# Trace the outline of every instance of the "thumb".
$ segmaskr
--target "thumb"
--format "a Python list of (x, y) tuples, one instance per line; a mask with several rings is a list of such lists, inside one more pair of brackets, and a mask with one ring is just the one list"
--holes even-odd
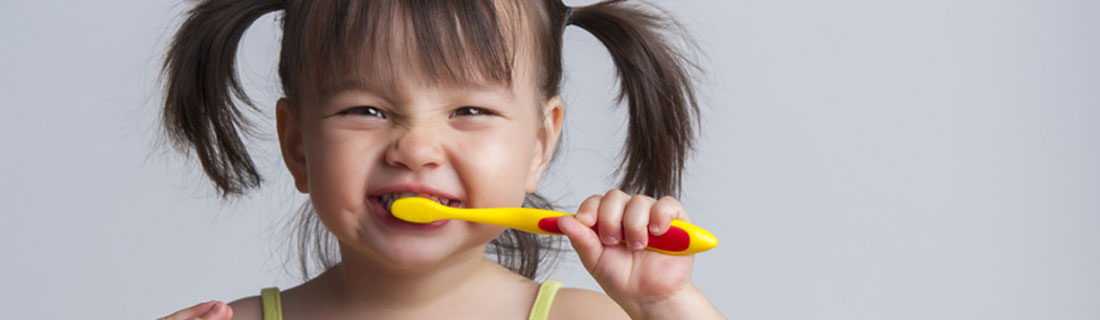
[(228, 305), (224, 303), (220, 302), (216, 302), (212, 309), (195, 320), (231, 320), (233, 316), (232, 308)]
[(196, 317), (209, 313), (217, 303), (217, 301), (211, 301), (200, 303), (195, 305), (178, 311), (170, 315), (163, 317), (157, 319), (159, 320), (184, 320), (193, 319)]
[(600, 241), (595, 231), (585, 226), (573, 217), (574, 216), (566, 215), (558, 218), (558, 227), (570, 240), (572, 246), (579, 256), (582, 263), (587, 269), (592, 270), (602, 253), (603, 249), (603, 245)]

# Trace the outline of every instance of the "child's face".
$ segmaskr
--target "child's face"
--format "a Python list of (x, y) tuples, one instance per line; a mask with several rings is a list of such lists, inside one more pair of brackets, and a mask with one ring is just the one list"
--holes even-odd
[(504, 230), (500, 227), (455, 220), (448, 221), (440, 226), (413, 226), (409, 224), (397, 224), (379, 200), (388, 193), (411, 192), (447, 198), (461, 207), (488, 207), (521, 206), (526, 193), (533, 192), (548, 162), (561, 129), (562, 103), (557, 97), (541, 102), (529, 70), (517, 67), (513, 85), (467, 86), (430, 86), (412, 76), (383, 83), (359, 84), (351, 82), (345, 90), (334, 93), (317, 106), (295, 106), (293, 112), (286, 99), (278, 103), (278, 126), (284, 157), (300, 191), (308, 193), (322, 221), (343, 244), (372, 259), (381, 259), (404, 266), (424, 265), (455, 254), (482, 254), (485, 244)]

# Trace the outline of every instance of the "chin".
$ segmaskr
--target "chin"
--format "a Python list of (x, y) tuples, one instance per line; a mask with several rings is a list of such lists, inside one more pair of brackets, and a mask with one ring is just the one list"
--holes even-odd
[[(474, 255), (482, 258), (485, 247), (472, 239), (423, 238), (407, 237), (385, 239), (383, 243), (368, 244), (364, 243), (358, 245), (372, 253), (366, 255), (378, 260), (383, 265), (405, 272), (417, 270), (434, 270), (447, 265), (453, 265), (455, 259), (466, 259)], [(490, 238), (481, 243), (487, 243)]]
[(410, 270), (424, 268), (432, 268), (453, 258), (456, 253), (454, 248), (446, 248), (437, 244), (432, 244), (410, 243), (407, 242), (403, 244), (395, 244), (382, 249), (384, 253), (381, 258), (388, 260), (388, 263), (403, 270)]

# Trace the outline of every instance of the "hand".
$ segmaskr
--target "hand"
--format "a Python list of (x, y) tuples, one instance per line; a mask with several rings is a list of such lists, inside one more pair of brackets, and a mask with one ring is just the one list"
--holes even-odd
[[(604, 195), (593, 195), (582, 203), (575, 218), (564, 216), (558, 220), (559, 227), (569, 238), (582, 263), (609, 296), (634, 318), (639, 318), (646, 314), (654, 314), (654, 310), (645, 310), (649, 306), (666, 305), (673, 301), (681, 301), (683, 297), (701, 297), (704, 303), (706, 300), (690, 282), (690, 275), (693, 265), (694, 255), (668, 255), (645, 249), (649, 233), (659, 237), (668, 231), (672, 218), (690, 222), (681, 203), (674, 198), (666, 196), (659, 200), (643, 195), (631, 196), (615, 188)], [(598, 233), (590, 228), (595, 225)]]
[(211, 301), (200, 303), (188, 308), (176, 312), (172, 314), (158, 319), (159, 320), (230, 320), (233, 316), (232, 308), (223, 302), (217, 301)]

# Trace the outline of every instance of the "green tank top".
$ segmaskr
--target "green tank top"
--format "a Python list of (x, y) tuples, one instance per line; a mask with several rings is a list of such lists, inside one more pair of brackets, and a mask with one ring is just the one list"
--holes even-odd
[[(548, 318), (552, 303), (557, 291), (563, 285), (559, 280), (550, 279), (541, 284), (534, 303), (528, 318), (530, 320), (544, 320)], [(277, 287), (270, 287), (261, 290), (261, 298), (263, 309), (263, 320), (282, 320), (280, 292)]]

